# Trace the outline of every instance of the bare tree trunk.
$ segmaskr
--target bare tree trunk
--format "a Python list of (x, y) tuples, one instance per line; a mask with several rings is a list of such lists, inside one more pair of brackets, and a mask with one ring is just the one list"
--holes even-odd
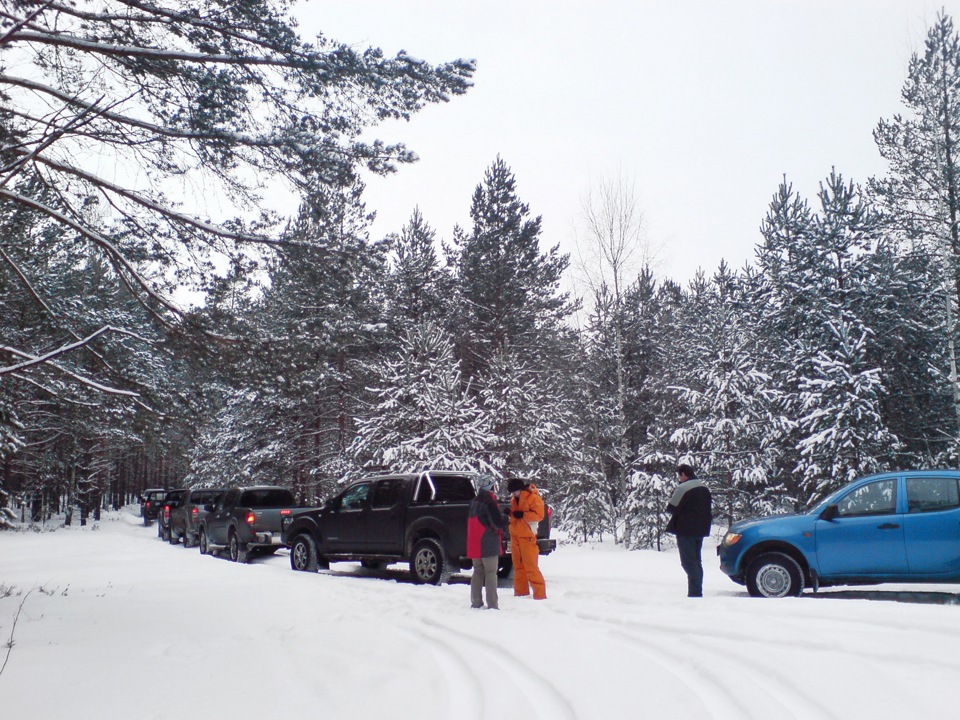
[(580, 256), (580, 272), (596, 298), (608, 290), (612, 291), (613, 308), (612, 312), (616, 394), (614, 399), (619, 432), (611, 450), (611, 467), (615, 474), (611, 493), (615, 542), (628, 542), (633, 534), (632, 519), (626, 510), (633, 451), (629, 442), (630, 421), (626, 411), (627, 384), (624, 363), (625, 355), (623, 333), (624, 296), (628, 283), (628, 273), (637, 273), (652, 261), (652, 254), (643, 234), (643, 221), (635, 194), (634, 183), (621, 175), (614, 180), (603, 180), (581, 202), (587, 237), (586, 242), (577, 244), (586, 252)]

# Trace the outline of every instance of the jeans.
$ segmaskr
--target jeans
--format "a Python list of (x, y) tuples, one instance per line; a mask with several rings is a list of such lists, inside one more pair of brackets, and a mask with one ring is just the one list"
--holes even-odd
[(681, 565), (687, 575), (688, 583), (688, 597), (702, 597), (703, 570), (701, 556), (703, 537), (678, 535), (677, 544), (680, 556)]

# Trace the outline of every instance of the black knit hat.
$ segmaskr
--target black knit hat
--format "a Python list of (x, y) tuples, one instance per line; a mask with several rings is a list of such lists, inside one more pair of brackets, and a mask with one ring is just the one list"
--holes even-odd
[(507, 491), (511, 493), (522, 490), (526, 487), (527, 483), (519, 478), (509, 478), (507, 485)]
[(681, 464), (676, 468), (677, 473), (683, 475), (689, 479), (692, 479), (696, 477), (693, 468), (688, 464)]

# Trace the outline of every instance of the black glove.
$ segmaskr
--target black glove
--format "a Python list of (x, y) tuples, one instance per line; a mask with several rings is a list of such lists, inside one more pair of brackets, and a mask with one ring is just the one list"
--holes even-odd
[(524, 512), (522, 511), (517, 510), (512, 513), (513, 517), (517, 519), (522, 519), (524, 515)]

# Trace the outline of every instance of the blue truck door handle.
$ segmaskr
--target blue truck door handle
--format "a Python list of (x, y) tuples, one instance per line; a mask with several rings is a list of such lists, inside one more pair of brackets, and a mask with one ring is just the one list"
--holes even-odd
[(885, 523), (878, 526), (878, 529), (884, 530), (893, 529), (897, 529), (901, 526), (899, 524), (891, 523)]

